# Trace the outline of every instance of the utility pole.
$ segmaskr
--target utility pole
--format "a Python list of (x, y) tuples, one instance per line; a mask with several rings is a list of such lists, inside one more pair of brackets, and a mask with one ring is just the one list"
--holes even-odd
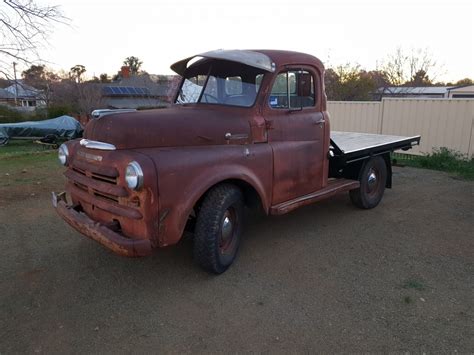
[(15, 106), (18, 106), (17, 100), (18, 98), (18, 89), (16, 73), (16, 67), (17, 63), (15, 62), (13, 62), (14, 77), (15, 83)]

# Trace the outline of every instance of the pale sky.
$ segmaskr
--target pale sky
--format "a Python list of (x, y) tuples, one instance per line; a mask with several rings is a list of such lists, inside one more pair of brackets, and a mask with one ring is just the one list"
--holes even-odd
[(86, 66), (88, 78), (102, 73), (115, 74), (126, 56), (138, 56), (144, 63), (142, 69), (155, 74), (171, 74), (169, 66), (176, 61), (188, 56), (215, 49), (281, 49), (301, 51), (317, 56), (327, 64), (357, 63), (367, 70), (376, 69), (377, 61), (394, 52), (398, 46), (408, 51), (412, 48), (427, 48), (443, 69), (437, 80), (455, 81), (467, 77), (474, 78), (474, 0), (427, 1), (417, 0), (361, 0), (357, 1), (251, 0), (176, 0), (147, 1), (143, 0), (98, 0), (66, 1), (45, 0), (52, 4), (59, 4), (65, 15), (71, 19), (71, 26), (57, 26), (51, 35), (49, 48), (39, 51), (43, 57), (54, 64), (49, 67), (67, 70), (78, 63)]

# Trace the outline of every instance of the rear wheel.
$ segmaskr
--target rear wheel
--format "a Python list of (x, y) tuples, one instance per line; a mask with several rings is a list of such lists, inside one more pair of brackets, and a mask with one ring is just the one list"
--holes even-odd
[(368, 159), (363, 165), (359, 174), (360, 187), (349, 192), (352, 203), (358, 207), (364, 209), (370, 209), (376, 207), (382, 199), (384, 193), (387, 177), (387, 167), (383, 158), (379, 156)]
[(194, 240), (194, 258), (201, 267), (207, 271), (214, 273), (219, 274), (227, 270), (234, 260), (236, 256), (240, 242), (240, 237), (242, 228), (243, 200), (242, 192), (235, 186), (231, 184), (222, 184), (215, 187), (209, 191), (204, 199), (197, 217)]

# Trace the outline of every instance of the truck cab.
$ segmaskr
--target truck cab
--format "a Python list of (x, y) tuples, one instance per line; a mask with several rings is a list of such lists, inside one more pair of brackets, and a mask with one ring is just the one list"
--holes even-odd
[(193, 233), (194, 258), (205, 270), (221, 274), (231, 265), (237, 253), (242, 232), (244, 207), (259, 207), (267, 214), (284, 214), (304, 205), (322, 200), (342, 191), (350, 191), (351, 200), (360, 208), (373, 208), (380, 202), (385, 187), (391, 187), (390, 152), (396, 149), (408, 149), (419, 142), (419, 137), (402, 137), (363, 135), (358, 138), (339, 132), (338, 141), (332, 139), (324, 89), (324, 67), (320, 60), (308, 54), (285, 51), (255, 50), (218, 50), (204, 53), (181, 60), (170, 67), (183, 77), (173, 103), (169, 108), (141, 111), (98, 110), (86, 127), (83, 139), (68, 142), (59, 148), (60, 160), (66, 167), (65, 175), (67, 179), (65, 192), (53, 195), (53, 204), (61, 217), (77, 230), (120, 255), (141, 256), (151, 254), (154, 249), (179, 243), (186, 227)]

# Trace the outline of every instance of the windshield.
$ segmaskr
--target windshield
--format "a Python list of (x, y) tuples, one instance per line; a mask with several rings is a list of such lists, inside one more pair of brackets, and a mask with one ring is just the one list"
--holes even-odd
[(225, 61), (215, 61), (205, 61), (189, 69), (186, 73), (175, 102), (176, 104), (198, 103), (215, 104), (246, 107), (253, 106), (264, 74), (263, 70), (236, 63)]

